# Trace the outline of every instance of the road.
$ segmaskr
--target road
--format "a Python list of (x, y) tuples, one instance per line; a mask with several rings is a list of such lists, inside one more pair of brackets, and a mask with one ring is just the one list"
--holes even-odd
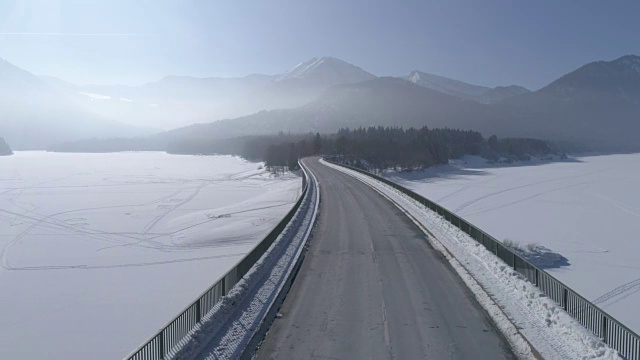
[(257, 355), (258, 359), (509, 359), (514, 358), (506, 341), (441, 254), (430, 246), (425, 236), (400, 210), (374, 190), (348, 175), (323, 165), (315, 159), (306, 159), (305, 163), (318, 179), (321, 192), (321, 209), (317, 230), (296, 280), (280, 311), (282, 317), (275, 320)]

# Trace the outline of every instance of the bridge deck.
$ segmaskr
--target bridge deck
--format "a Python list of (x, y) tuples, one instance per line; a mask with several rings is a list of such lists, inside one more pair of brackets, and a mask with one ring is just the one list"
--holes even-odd
[(514, 358), (506, 341), (493, 326), (487, 316), (441, 254), (432, 248), (417, 227), (395, 206), (372, 189), (351, 177), (321, 164), (315, 159), (308, 159), (304, 162), (316, 176), (321, 187), (321, 210), (317, 231), (299, 274), (280, 312), (284, 315), (275, 321), (258, 354), (258, 359), (297, 359), (320, 358), (343, 359), (417, 359), (421, 358), (444, 359), (493, 359)]

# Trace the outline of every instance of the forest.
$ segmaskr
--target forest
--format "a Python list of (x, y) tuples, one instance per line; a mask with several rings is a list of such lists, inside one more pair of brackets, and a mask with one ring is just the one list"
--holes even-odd
[(531, 156), (542, 157), (553, 155), (564, 156), (556, 146), (543, 140), (524, 138), (499, 138), (492, 136), (485, 138), (477, 131), (445, 129), (386, 127), (369, 127), (354, 129), (344, 128), (333, 134), (325, 135), (317, 134), (294, 135), (282, 133), (270, 136), (251, 136), (213, 142), (206, 139), (194, 140), (168, 144), (167, 152), (177, 154), (222, 154), (237, 155), (253, 161), (264, 161), (268, 169), (274, 172), (297, 169), (298, 158), (314, 155), (329, 155), (336, 156), (344, 162), (378, 173), (391, 168), (398, 170), (417, 170), (448, 163), (449, 159), (458, 159), (465, 155), (474, 155), (481, 156), (492, 162), (528, 161)]

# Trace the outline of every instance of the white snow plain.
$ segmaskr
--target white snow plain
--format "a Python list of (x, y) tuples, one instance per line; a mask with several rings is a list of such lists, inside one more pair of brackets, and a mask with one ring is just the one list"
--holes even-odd
[(564, 256), (569, 261), (566, 265), (546, 270), (636, 332), (640, 332), (640, 235), (638, 228), (640, 213), (640, 154), (581, 157), (553, 163), (536, 161), (519, 163), (509, 167), (494, 166), (479, 158), (469, 157), (424, 171), (411, 173), (393, 172), (385, 173), (386, 177), (442, 205), (501, 241), (507, 239), (525, 244), (536, 243)]
[(301, 177), (291, 174), (276, 179), (256, 164), (231, 156), (177, 156), (160, 153), (70, 154), (34, 152), (18, 152), (13, 156), (0, 158), (0, 319), (0, 358), (82, 358), (103, 359), (122, 358), (155, 333), (229, 269), (279, 221), (294, 204), (301, 191)]
[[(325, 162), (329, 166), (353, 176), (372, 187), (393, 202), (427, 234), (432, 245), (442, 253), (475, 296), (478, 301), (492, 318), (494, 322), (510, 343), (516, 356), (521, 359), (619, 359), (618, 353), (607, 346), (571, 317), (558, 305), (542, 294), (540, 290), (466, 234), (447, 222), (444, 218), (397, 190), (366, 175)], [(531, 346), (539, 353), (536, 355)]]

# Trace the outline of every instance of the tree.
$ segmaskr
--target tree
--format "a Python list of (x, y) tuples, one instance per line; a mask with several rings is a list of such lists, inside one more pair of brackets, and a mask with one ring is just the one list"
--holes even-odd
[(316, 155), (320, 154), (322, 149), (322, 141), (319, 132), (317, 132), (314, 138), (313, 145), (313, 154)]

